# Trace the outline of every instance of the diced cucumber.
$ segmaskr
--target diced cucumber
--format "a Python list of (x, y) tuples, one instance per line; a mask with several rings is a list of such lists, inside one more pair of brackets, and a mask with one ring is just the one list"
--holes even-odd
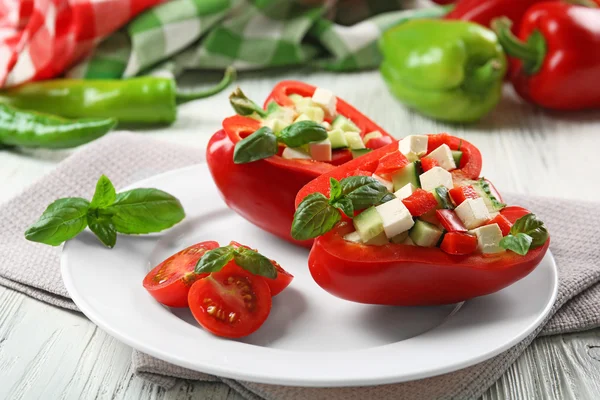
[(409, 232), (407, 231), (405, 231), (391, 238), (390, 240), (392, 243), (399, 244), (403, 243), (408, 237), (409, 239)]
[(309, 155), (304, 152), (299, 148), (294, 148), (286, 147), (282, 153), (282, 157), (285, 159), (311, 159), (310, 155)]
[(307, 116), (312, 120), (318, 123), (322, 123), (324, 120), (325, 114), (322, 108), (318, 107), (308, 107), (303, 110), (303, 114)]
[(462, 158), (463, 152), (461, 151), (453, 150), (452, 152), (452, 156), (456, 165), (457, 169), (459, 167), (461, 158)]
[(380, 246), (384, 245), (389, 244), (389, 240), (385, 234), (385, 232), (383, 232), (378, 235), (367, 242), (365, 242), (365, 244), (370, 245), (375, 245)]
[(363, 149), (355, 149), (351, 150), (353, 157), (353, 159), (357, 158), (368, 153), (372, 151), (372, 149), (365, 148)]
[(344, 236), (344, 240), (349, 241), (355, 243), (362, 243), (361, 238), (358, 232), (354, 231)]
[(417, 245), (423, 247), (435, 247), (439, 240), (442, 235), (443, 231), (434, 225), (417, 219), (413, 228), (409, 231), (409, 235), (413, 242)]
[(383, 135), (378, 131), (374, 131), (367, 134), (363, 137), (363, 141), (365, 144), (368, 143), (369, 140), (382, 137)]
[(373, 240), (377, 241), (381, 239), (377, 236), (383, 235), (386, 239), (383, 224), (381, 217), (375, 208), (376, 207), (370, 207), (354, 218), (353, 223), (356, 230), (359, 234), (362, 241), (368, 244)]
[(415, 244), (410, 237), (409, 235), (401, 244), (415, 246)]
[(438, 203), (438, 208), (443, 209), (453, 209), (454, 207), (449, 195), (449, 190), (443, 186), (439, 186), (432, 191), (433, 194)]
[(299, 103), (297, 102), (299, 101), (304, 98), (304, 97), (298, 94), (291, 94), (287, 97), (295, 104)]
[(481, 178), (478, 180), (473, 182), (472, 186), (483, 199), (489, 212), (491, 213), (499, 211), (506, 207), (506, 204), (502, 203), (492, 194), (490, 186), (488, 182), (485, 179)]
[(420, 188), (420, 183), (419, 176), (421, 172), (420, 163), (414, 162), (407, 165), (392, 175), (392, 180), (395, 192), (410, 183), (416, 188)]
[(366, 147), (365, 146), (359, 133), (357, 132), (345, 132), (345, 136), (349, 146), (352, 149), (363, 149)]
[(352, 121), (345, 117), (341, 115), (339, 115), (333, 120), (332, 125), (332, 129), (338, 128), (345, 132), (360, 132), (360, 130)]
[(346, 148), (348, 147), (348, 143), (346, 139), (345, 134), (341, 129), (334, 129), (327, 133), (332, 146), (332, 149), (339, 149)]
[(312, 121), (312, 119), (307, 115), (303, 113), (302, 113), (293, 121), (294, 123), (302, 121)]
[(262, 125), (271, 128), (272, 131), (277, 135), (285, 128), (291, 124), (279, 119), (275, 119), (267, 118), (268, 119), (264, 120)]

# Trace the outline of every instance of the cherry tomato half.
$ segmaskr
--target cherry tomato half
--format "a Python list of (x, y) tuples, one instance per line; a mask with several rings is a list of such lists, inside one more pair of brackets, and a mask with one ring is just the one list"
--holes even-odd
[(269, 315), (272, 305), (271, 294), (269, 286), (264, 278), (252, 274), (242, 269), (235, 262), (230, 262), (223, 269), (195, 282), (189, 292), (188, 301), (191, 312), (200, 325), (213, 334), (224, 337), (235, 338), (246, 336), (254, 332), (262, 325)]
[[(277, 277), (273, 279), (262, 277), (268, 284), (273, 297), (280, 293), (290, 284), (294, 277), (294, 276), (286, 271), (274, 260), (270, 260), (273, 265), (277, 271)], [(256, 251), (256, 249), (252, 249), (247, 246), (231, 240), (230, 245), (237, 247), (244, 247)]]
[(206, 241), (191, 246), (178, 252), (165, 260), (158, 265), (147, 274), (143, 281), (144, 288), (160, 303), (170, 307), (188, 307), (188, 293), (193, 283), (197, 280), (208, 275), (206, 274), (195, 274), (194, 271), (196, 265), (200, 258), (208, 251), (219, 247), (218, 243), (214, 241)]

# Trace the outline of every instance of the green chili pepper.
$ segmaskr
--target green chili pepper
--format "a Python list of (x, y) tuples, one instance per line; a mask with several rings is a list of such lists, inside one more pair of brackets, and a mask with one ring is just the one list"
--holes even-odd
[(430, 117), (451, 122), (472, 122), (480, 119), (494, 108), (500, 99), (503, 79), (507, 66), (506, 58), (495, 34), (486, 28), (470, 22), (442, 20), (414, 20), (390, 29), (383, 34), (379, 44), (384, 59), (380, 68), (383, 77), (393, 95), (408, 106)]
[(148, 76), (119, 80), (79, 80), (63, 79), (34, 82), (12, 88), (0, 93), (0, 103), (5, 103), (18, 108), (37, 111), (69, 118), (114, 118), (123, 123), (149, 124), (158, 123), (171, 123), (175, 121), (177, 113), (177, 103), (208, 97), (226, 88), (235, 78), (235, 69), (228, 68), (221, 82), (208, 90), (196, 91), (185, 91), (177, 88), (174, 79), (166, 77)]
[(116, 120), (112, 118), (89, 118), (74, 120), (36, 112), (28, 112), (12, 108), (4, 104), (0, 104), (0, 146), (39, 147), (53, 149), (70, 148), (90, 142), (102, 136), (113, 128), (116, 124)]

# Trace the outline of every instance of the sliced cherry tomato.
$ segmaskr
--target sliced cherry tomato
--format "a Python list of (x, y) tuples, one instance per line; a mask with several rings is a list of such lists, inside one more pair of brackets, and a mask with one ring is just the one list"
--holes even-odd
[(420, 160), (422, 169), (424, 172), (428, 171), (434, 167), (437, 166), (439, 166), (439, 164), (436, 159), (425, 157)]
[(467, 229), (457, 215), (453, 210), (445, 209), (437, 209), (436, 212), (438, 219), (441, 223), (444, 228), (449, 232), (467, 232)]
[(170, 307), (188, 307), (188, 293), (193, 283), (197, 280), (207, 276), (207, 274), (195, 274), (194, 269), (200, 258), (208, 251), (219, 247), (218, 243), (214, 241), (206, 241), (191, 246), (178, 252), (165, 260), (158, 265), (147, 274), (143, 281), (144, 288), (160, 303)]
[(381, 136), (383, 137), (373, 138), (369, 140), (369, 141), (365, 143), (366, 148), (373, 149), (377, 149), (385, 146), (393, 142), (394, 140), (392, 137), (388, 136)]
[(502, 236), (507, 236), (510, 232), (511, 226), (512, 228), (512, 224), (508, 219), (508, 218), (501, 214), (498, 214), (498, 215), (489, 221), (486, 225), (494, 224), (494, 223), (498, 224), (502, 232)]
[(242, 269), (235, 262), (230, 262), (223, 269), (195, 282), (189, 292), (188, 299), (190, 309), (194, 317), (200, 325), (213, 334), (224, 337), (237, 338), (249, 335), (259, 329), (269, 315), (272, 304), (269, 286), (265, 280)]
[(477, 248), (478, 241), (476, 237), (472, 235), (466, 233), (460, 232), (449, 232), (444, 235), (444, 237), (440, 246), (441, 250), (449, 254), (456, 255), (467, 255), (473, 253)]
[(402, 200), (402, 201), (409, 211), (412, 216), (419, 216), (437, 208), (438, 203), (433, 194), (429, 192), (419, 188), (414, 191), (410, 196)]
[[(272, 264), (277, 270), (277, 276), (274, 280), (266, 277), (261, 277), (266, 281), (269, 286), (271, 293), (273, 297), (280, 293), (290, 284), (294, 277), (294, 276), (283, 269), (280, 264), (273, 260), (270, 260)], [(237, 247), (244, 247), (252, 250), (257, 251), (256, 249), (252, 249), (247, 246), (231, 240), (230, 245)]]
[(473, 199), (480, 197), (471, 184), (466, 186), (462, 186), (453, 188), (449, 190), (449, 194), (452, 200), (457, 206), (459, 205), (468, 198)]
[(397, 171), (410, 163), (408, 159), (399, 151), (396, 151), (383, 156), (380, 160), (377, 168), (374, 173), (379, 176), (386, 177), (390, 174)]

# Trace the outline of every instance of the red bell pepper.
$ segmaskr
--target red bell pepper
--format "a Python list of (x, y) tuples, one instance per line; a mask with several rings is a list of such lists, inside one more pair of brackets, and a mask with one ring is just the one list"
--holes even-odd
[(410, 212), (412, 216), (420, 216), (428, 212), (437, 209), (438, 203), (433, 194), (429, 192), (422, 189), (416, 189), (410, 196), (402, 200), (403, 203)]
[(449, 209), (437, 209), (436, 212), (437, 219), (442, 225), (446, 231), (451, 232), (467, 232), (467, 229), (454, 211)]
[[(359, 244), (345, 240), (344, 236), (355, 229), (349, 220), (343, 220), (331, 230), (316, 239), (309, 255), (309, 269), (314, 280), (323, 288), (335, 296), (351, 301), (372, 304), (403, 305), (429, 305), (453, 303), (495, 292), (528, 275), (541, 261), (548, 248), (549, 240), (542, 246), (531, 250), (524, 256), (508, 251), (492, 255), (473, 253), (466, 255), (451, 255), (438, 248), (431, 248), (392, 243), (381, 246)], [(330, 187), (330, 177), (340, 180), (351, 175), (356, 171), (374, 171), (378, 165), (378, 160), (397, 149), (395, 145), (390, 145), (367, 154), (320, 176), (301, 189), (296, 198), (296, 207), (309, 194), (317, 192), (327, 195)], [(462, 141), (466, 171), (479, 174), (481, 167), (481, 157), (478, 150), (468, 142)], [(452, 234), (446, 245), (448, 251), (464, 252), (468, 245), (473, 246), (473, 238), (455, 238)], [(512, 223), (529, 212), (521, 207), (508, 207), (500, 212)], [(460, 139), (445, 134), (429, 136), (431, 143), (438, 144), (441, 137), (455, 151)], [(465, 176), (464, 171), (456, 170), (457, 176)], [(470, 180), (478, 177), (470, 174)]]
[(481, 171), (482, 161), (482, 157), (478, 148), (463, 139), (442, 132), (441, 134), (429, 135), (427, 155), (443, 144), (445, 144), (449, 146), (451, 150), (457, 150), (462, 151), (463, 154), (457, 167), (457, 169), (452, 171), (455, 180), (462, 176), (468, 179), (474, 179), (478, 178)]
[(506, 19), (497, 19), (493, 24), (502, 45), (507, 53), (514, 57), (511, 79), (516, 90), (522, 98), (546, 108), (559, 110), (600, 109), (600, 69), (600, 9), (573, 5), (560, 2), (549, 2), (535, 5), (529, 9), (524, 16), (516, 38), (510, 31), (510, 21)]
[(498, 214), (498, 215), (489, 221), (486, 225), (494, 224), (498, 224), (499, 228), (501, 229), (502, 233), (503, 236), (507, 236), (510, 232), (512, 225), (508, 218), (501, 214)]
[(475, 199), (480, 197), (471, 184), (466, 186), (462, 186), (453, 188), (449, 190), (449, 194), (451, 198), (455, 205), (459, 205), (468, 198)]
[(398, 151), (386, 155), (382, 157), (379, 161), (377, 168), (374, 173), (379, 176), (386, 178), (390, 175), (389, 174), (394, 172), (410, 163), (406, 156)]
[(526, 12), (532, 5), (549, 0), (478, 0), (460, 0), (456, 2), (455, 8), (444, 17), (446, 19), (471, 21), (487, 27), (491, 27), (491, 22), (496, 18), (504, 16), (510, 19), (513, 23), (514, 33), (518, 32), (521, 21)]
[(477, 249), (478, 241), (476, 237), (467, 233), (461, 232), (449, 232), (444, 235), (442, 242), (440, 246), (441, 250), (448, 254), (455, 255), (467, 255), (473, 253)]
[[(332, 163), (319, 162), (308, 160), (291, 160), (276, 156), (247, 164), (233, 164), (233, 154), (236, 143), (260, 128), (260, 122), (251, 118), (237, 115), (223, 120), (223, 129), (214, 134), (208, 144), (206, 156), (208, 165), (214, 180), (227, 205), (247, 220), (261, 228), (285, 240), (308, 247), (312, 244), (312, 240), (300, 242), (291, 238), (290, 229), (294, 212), (294, 200), (297, 193), (303, 186), (323, 173), (331, 171), (338, 165), (353, 159), (349, 151), (335, 151)], [(294, 81), (283, 81), (276, 85), (264, 104), (265, 108), (272, 100), (283, 106), (294, 105), (287, 95), (296, 94), (304, 96), (312, 96), (316, 88), (305, 83)], [(353, 121), (361, 130), (362, 134), (377, 131), (397, 141), (379, 126), (346, 102), (337, 98), (337, 112)]]
[(428, 171), (434, 167), (437, 166), (439, 166), (439, 164), (436, 159), (430, 158), (422, 158), (421, 161), (421, 165), (422, 169), (424, 172)]

